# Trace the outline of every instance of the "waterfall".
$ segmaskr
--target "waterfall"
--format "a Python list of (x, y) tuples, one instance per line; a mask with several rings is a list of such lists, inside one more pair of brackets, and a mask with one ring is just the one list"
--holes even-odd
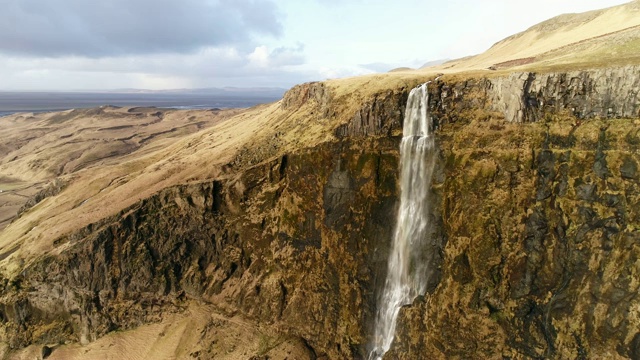
[(428, 265), (422, 255), (425, 249), (430, 228), (429, 219), (429, 196), (436, 155), (433, 136), (431, 136), (431, 123), (428, 111), (428, 92), (426, 83), (414, 89), (410, 92), (406, 108), (403, 129), (403, 136), (400, 147), (400, 189), (401, 195), (393, 241), (389, 257), (387, 275), (383, 291), (378, 300), (374, 331), (373, 348), (369, 356), (369, 360), (378, 360), (389, 350), (395, 334), (397, 317), (402, 306), (410, 304), (419, 295), (424, 295), (427, 284)]

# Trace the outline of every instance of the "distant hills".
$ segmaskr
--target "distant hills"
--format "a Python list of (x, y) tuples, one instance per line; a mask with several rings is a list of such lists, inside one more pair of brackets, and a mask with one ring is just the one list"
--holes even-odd
[(112, 105), (124, 107), (133, 107), (138, 106), (189, 109), (224, 108), (244, 108), (264, 103), (276, 101), (282, 97), (286, 89), (280, 88), (246, 88), (227, 87), (223, 88), (178, 89), (170, 90), (124, 89), (93, 91), (42, 91), (16, 92), (0, 91), (0, 117), (19, 112), (43, 112), (96, 107), (106, 105)]

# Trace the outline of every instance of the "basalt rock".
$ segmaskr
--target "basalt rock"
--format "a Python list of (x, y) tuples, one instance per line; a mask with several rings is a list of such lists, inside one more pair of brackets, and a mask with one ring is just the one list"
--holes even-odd
[(335, 131), (336, 136), (340, 138), (350, 137), (385, 136), (393, 136), (393, 131), (401, 128), (404, 115), (404, 109), (408, 96), (408, 91), (402, 89), (394, 91), (390, 90), (379, 94), (374, 95), (372, 99), (366, 102), (363, 107), (356, 112), (349, 122), (338, 127)]
[(533, 122), (542, 120), (549, 114), (569, 113), (577, 119), (589, 119), (636, 118), (640, 116), (640, 94), (637, 90), (640, 86), (640, 66), (625, 66), (600, 69), (553, 73), (541, 73), (527, 72), (487, 78), (472, 79), (453, 83), (440, 82), (430, 91), (432, 95), (431, 110), (441, 122), (454, 122), (460, 118), (469, 118), (469, 113), (483, 110), (488, 113), (500, 114), (509, 122)]
[(326, 118), (332, 115), (334, 110), (331, 106), (332, 96), (329, 89), (323, 83), (317, 82), (312, 82), (294, 86), (293, 88), (286, 92), (282, 100), (282, 108), (293, 111), (311, 100), (315, 101), (318, 105), (320, 117)]
[(640, 159), (636, 154), (637, 144), (625, 140), (636, 131), (634, 120), (591, 120), (577, 126), (573, 117), (552, 124), (536, 123), (523, 125), (474, 122), (463, 127), (443, 126), (440, 131), (442, 150), (446, 159), (442, 211), (448, 242), (444, 249), (441, 280), (435, 292), (403, 310), (396, 342), (386, 358), (413, 359), (429, 353), (428, 358), (637, 358), (637, 330), (640, 325), (637, 309), (640, 303), (637, 261), (640, 255), (637, 206), (640, 188), (635, 180), (635, 165)]

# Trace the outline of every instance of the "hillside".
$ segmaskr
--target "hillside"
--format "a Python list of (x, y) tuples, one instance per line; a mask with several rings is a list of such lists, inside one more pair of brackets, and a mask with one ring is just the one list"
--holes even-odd
[(505, 69), (515, 70), (519, 69), (562, 68), (571, 67), (576, 68), (609, 66), (615, 64), (637, 63), (640, 52), (638, 37), (640, 30), (640, 1), (635, 0), (619, 6), (577, 14), (566, 14), (548, 20), (498, 42), (482, 54), (448, 62), (442, 65), (430, 68), (428, 70), (439, 69), (444, 72), (456, 72), (468, 70)]
[(384, 280), (398, 197), (398, 150), (408, 92), (428, 80), (429, 112), (437, 129), (438, 160), (433, 185), (432, 234), (425, 258), (434, 266), (426, 295), (401, 311), (396, 341), (385, 359), (414, 359), (428, 353), (434, 358), (640, 358), (639, 240), (639, 186), (640, 59), (635, 46), (640, 43), (640, 1), (622, 6), (555, 18), (499, 42), (483, 54), (423, 69), (297, 85), (278, 102), (247, 109), (212, 112), (109, 107), (51, 114), (17, 114), (0, 121), (0, 208), (0, 350), (5, 358), (92, 359), (196, 358), (205, 359), (350, 359), (367, 357), (377, 294)]
[[(72, 110), (58, 113), (24, 114), (5, 117), (0, 122), (0, 135), (3, 139), (0, 149), (0, 215), (0, 229), (4, 228), (8, 223), (30, 199), (42, 198), (47, 193), (59, 192), (75, 175), (85, 169), (106, 168), (145, 156), (183, 137), (223, 121), (239, 111), (196, 112), (163, 110), (152, 108), (128, 108), (103, 107), (89, 110)], [(36, 205), (32, 199), (28, 206)]]

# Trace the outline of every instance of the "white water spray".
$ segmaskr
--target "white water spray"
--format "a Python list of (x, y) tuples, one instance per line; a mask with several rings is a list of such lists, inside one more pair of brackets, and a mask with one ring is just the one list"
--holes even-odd
[(375, 336), (373, 342), (373, 348), (369, 356), (370, 360), (380, 360), (391, 346), (395, 333), (397, 317), (402, 306), (410, 304), (419, 295), (424, 295), (427, 285), (429, 264), (424, 261), (423, 253), (429, 234), (429, 194), (435, 161), (434, 140), (431, 134), (431, 123), (428, 111), (428, 92), (426, 83), (414, 89), (410, 93), (406, 108), (403, 129), (403, 137), (400, 147), (400, 186), (401, 196), (395, 231), (388, 264), (388, 270), (384, 288), (379, 300), (375, 326)]

